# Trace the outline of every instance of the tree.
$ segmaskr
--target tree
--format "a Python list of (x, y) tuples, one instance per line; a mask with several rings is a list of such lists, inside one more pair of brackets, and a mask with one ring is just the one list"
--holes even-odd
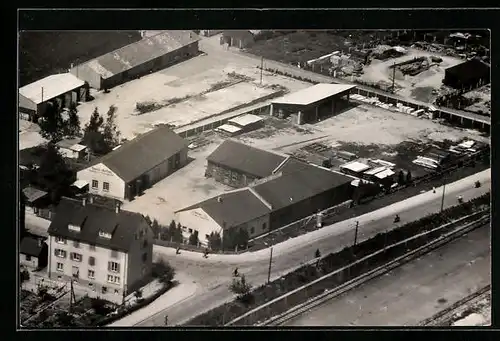
[(161, 237), (161, 227), (156, 219), (154, 219), (152, 223), (150, 225), (152, 229), (154, 235), (154, 239), (155, 238)]
[(40, 129), (40, 134), (45, 138), (49, 140), (54, 143), (58, 142), (62, 139), (64, 132), (64, 122), (61, 113), (61, 109), (57, 103), (48, 102), (45, 113), (40, 119), (39, 123)]
[(119, 144), (120, 133), (115, 123), (116, 113), (117, 108), (113, 104), (109, 109), (106, 116), (106, 121), (103, 126), (103, 133), (104, 141), (109, 148), (112, 148)]
[(199, 240), (198, 237), (198, 231), (195, 230), (189, 237), (189, 244), (192, 245), (198, 245)]
[(92, 153), (100, 154), (104, 154), (110, 151), (111, 148), (107, 145), (103, 134), (101, 131), (104, 119), (100, 115), (96, 107), (92, 114), (88, 123), (84, 129), (83, 144), (89, 148)]
[(69, 111), (69, 116), (68, 120), (65, 125), (65, 134), (71, 136), (79, 136), (81, 133), (80, 121), (76, 107), (74, 104), (72, 104)]
[(73, 173), (68, 166), (65, 161), (59, 153), (55, 145), (51, 143), (49, 143), (46, 150), (42, 155), (37, 175), (39, 184), (44, 188), (41, 188), (51, 193), (53, 200), (57, 201), (60, 196), (63, 192), (66, 189), (70, 186), (73, 180)]
[(87, 132), (99, 132), (104, 121), (103, 117), (99, 115), (98, 108), (96, 107), (90, 118), (89, 122), (85, 127), (84, 131)]
[(248, 244), (249, 239), (249, 235), (246, 229), (241, 228), (239, 229), (228, 229), (224, 231), (223, 238), (223, 243), (224, 249), (246, 248)]
[(170, 283), (173, 279), (175, 276), (175, 269), (167, 262), (162, 258), (160, 258), (157, 262), (153, 263), (152, 273), (153, 277), (158, 278), (161, 282), (166, 283)]
[(219, 232), (211, 232), (209, 236), (208, 237), (208, 247), (213, 250), (216, 251), (220, 250), (222, 246), (222, 240)]
[(20, 270), (20, 278), (21, 284), (30, 280), (30, 276), (29, 272), (25, 269), (24, 268), (21, 272)]
[(411, 171), (408, 171), (406, 175), (406, 183), (410, 183), (412, 180), (412, 176)]
[(232, 293), (236, 294), (238, 299), (242, 300), (248, 297), (250, 294), (252, 287), (252, 285), (246, 281), (245, 275), (240, 275), (242, 276), (238, 278), (234, 278), (229, 288)]
[(404, 173), (401, 169), (398, 174), (398, 184), (401, 185), (405, 184), (405, 178)]

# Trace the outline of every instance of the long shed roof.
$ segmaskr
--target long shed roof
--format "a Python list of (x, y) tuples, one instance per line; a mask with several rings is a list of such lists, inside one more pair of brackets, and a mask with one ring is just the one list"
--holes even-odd
[(336, 95), (354, 88), (356, 87), (355, 85), (343, 84), (336, 84), (320, 83), (305, 89), (289, 94), (277, 99), (273, 100), (272, 103), (281, 104), (304, 105), (309, 105), (319, 101)]
[(133, 43), (84, 63), (76, 67), (89, 67), (105, 79), (109, 78), (137, 66), (193, 43), (200, 39), (193, 31), (187, 30), (168, 30), (152, 36), (146, 37), (137, 42)]
[(62, 73), (49, 76), (27, 85), (19, 89), (19, 94), (27, 98), (36, 104), (40, 104), (68, 92), (78, 88), (84, 85), (84, 81), (69, 73)]

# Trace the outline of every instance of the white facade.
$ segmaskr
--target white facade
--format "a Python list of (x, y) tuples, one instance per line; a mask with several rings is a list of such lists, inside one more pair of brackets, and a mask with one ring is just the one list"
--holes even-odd
[(102, 163), (100, 163), (80, 171), (77, 174), (77, 179), (87, 181), (89, 185), (89, 193), (121, 200), (125, 200), (125, 182), (112, 171)]
[(77, 144), (67, 148), (63, 147), (59, 147), (59, 151), (62, 156), (68, 158), (78, 159), (83, 157), (86, 151), (87, 147), (83, 145)]
[(200, 243), (205, 246), (208, 244), (207, 236), (213, 232), (222, 234), (222, 227), (209, 216), (202, 208), (197, 208), (190, 210), (176, 213), (176, 220), (181, 223), (181, 225), (186, 227), (182, 232), (184, 238), (188, 239), (192, 232), (196, 230), (198, 231), (198, 238)]

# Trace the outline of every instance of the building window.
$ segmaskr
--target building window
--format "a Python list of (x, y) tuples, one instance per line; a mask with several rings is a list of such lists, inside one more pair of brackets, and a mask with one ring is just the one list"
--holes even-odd
[(89, 250), (94, 251), (96, 250), (96, 246), (92, 244), (89, 245)]
[(146, 238), (143, 242), (143, 248), (146, 248), (148, 245), (148, 241)]
[(148, 257), (148, 253), (146, 252), (144, 253), (143, 253), (142, 257), (142, 261), (145, 262), (147, 261)]
[(255, 228), (253, 227), (251, 227), (250, 232), (250, 234), (254, 234), (255, 230)]
[(66, 258), (67, 252), (64, 250), (59, 249), (55, 249), (55, 256), (59, 257), (60, 258)]
[(61, 237), (55, 237), (56, 244), (57, 243), (62, 244), (66, 244), (67, 242), (67, 240), (65, 238)]
[(31, 256), (30, 255), (26, 255), (25, 257), (26, 261), (31, 261)]
[(120, 264), (116, 262), (111, 261), (109, 262), (108, 263), (108, 270), (112, 272), (120, 272)]
[(73, 266), (72, 269), (72, 274), (74, 278), (79, 278), (79, 268), (75, 266)]
[(56, 267), (57, 271), (62, 271), (60, 272), (64, 271), (64, 264), (62, 263), (57, 263)]
[(120, 284), (120, 278), (119, 276), (109, 275), (108, 273), (107, 280), (109, 283)]
[(94, 279), (95, 277), (95, 271), (93, 270), (88, 270), (88, 278), (90, 279)]
[(109, 190), (109, 183), (107, 182), (103, 182), (103, 191), (104, 191), (108, 192)]
[(78, 253), (73, 253), (75, 252), (71, 253), (71, 260), (79, 262), (83, 261), (82, 260), (82, 255)]
[(107, 287), (103, 286), (102, 289), (102, 294), (106, 294), (107, 292)]
[(96, 180), (92, 180), (92, 188), (97, 189), (98, 189), (98, 181)]
[(95, 266), (95, 257), (90, 256), (89, 259), (89, 265), (94, 266)]
[(267, 229), (267, 223), (263, 223), (262, 225), (262, 229), (265, 230)]
[(193, 233), (193, 229), (191, 228), (188, 229), (189, 233)]
[(116, 250), (112, 250), (111, 253), (111, 257), (114, 258), (118, 258), (118, 252)]
[(80, 247), (80, 243), (78, 241), (74, 241), (73, 244), (73, 245), (75, 248), (79, 248)]
[(209, 234), (206, 234), (205, 237), (207, 240), (210, 238)]
[(119, 290), (117, 289), (116, 288), (114, 292), (116, 293), (114, 294), (119, 294)]

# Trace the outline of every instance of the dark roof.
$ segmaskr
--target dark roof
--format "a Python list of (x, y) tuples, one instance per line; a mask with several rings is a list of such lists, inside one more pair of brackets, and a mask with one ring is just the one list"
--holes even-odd
[[(55, 215), (49, 227), (48, 231), (49, 235), (64, 237), (68, 239), (127, 252), (135, 239), (135, 235), (139, 226), (143, 223), (144, 217), (140, 214), (122, 210), (118, 213), (111, 209), (87, 203), (84, 207), (80, 201), (63, 198), (56, 208)], [(112, 234), (111, 240), (99, 237), (99, 231)], [(68, 225), (70, 224), (82, 227), (80, 232), (69, 230)]]
[[(247, 188), (242, 190), (238, 190), (222, 194), (178, 211), (179, 212), (190, 210), (197, 208), (201, 208), (221, 226), (223, 227), (225, 222), (227, 228), (240, 225), (270, 213), (270, 209)], [(218, 197), (222, 200), (219, 202)]]
[(291, 157), (279, 171), (282, 175), (265, 182), (255, 185), (254, 190), (258, 193), (276, 210), (317, 195), (331, 189), (352, 181), (352, 178), (346, 176), (329, 170), (305, 163)]
[(465, 80), (474, 79), (489, 74), (490, 70), (490, 66), (483, 62), (477, 59), (472, 59), (462, 63), (446, 69), (445, 72), (454, 76), (457, 78)]
[(139, 136), (132, 140), (123, 144), (122, 146), (99, 159), (94, 160), (91, 165), (102, 163), (110, 169), (126, 182), (132, 181), (138, 178), (146, 172), (163, 162), (183, 149), (187, 148), (188, 142), (182, 138), (166, 126), (161, 126)]
[(207, 157), (207, 161), (225, 167), (251, 175), (262, 178), (271, 175), (274, 169), (275, 169), (287, 158), (284, 156), (260, 149), (255, 148), (233, 140), (226, 140), (211, 154)]
[(28, 148), (19, 151), (19, 165), (23, 166), (40, 165), (40, 164), (42, 157), (46, 150), (46, 146), (34, 146), (36, 147)]
[(20, 253), (23, 254), (35, 257), (39, 256), (42, 250), (45, 243), (43, 241), (41, 245), (39, 245), (39, 240), (38, 238), (30, 237), (25, 237), (21, 240), (20, 249)]

